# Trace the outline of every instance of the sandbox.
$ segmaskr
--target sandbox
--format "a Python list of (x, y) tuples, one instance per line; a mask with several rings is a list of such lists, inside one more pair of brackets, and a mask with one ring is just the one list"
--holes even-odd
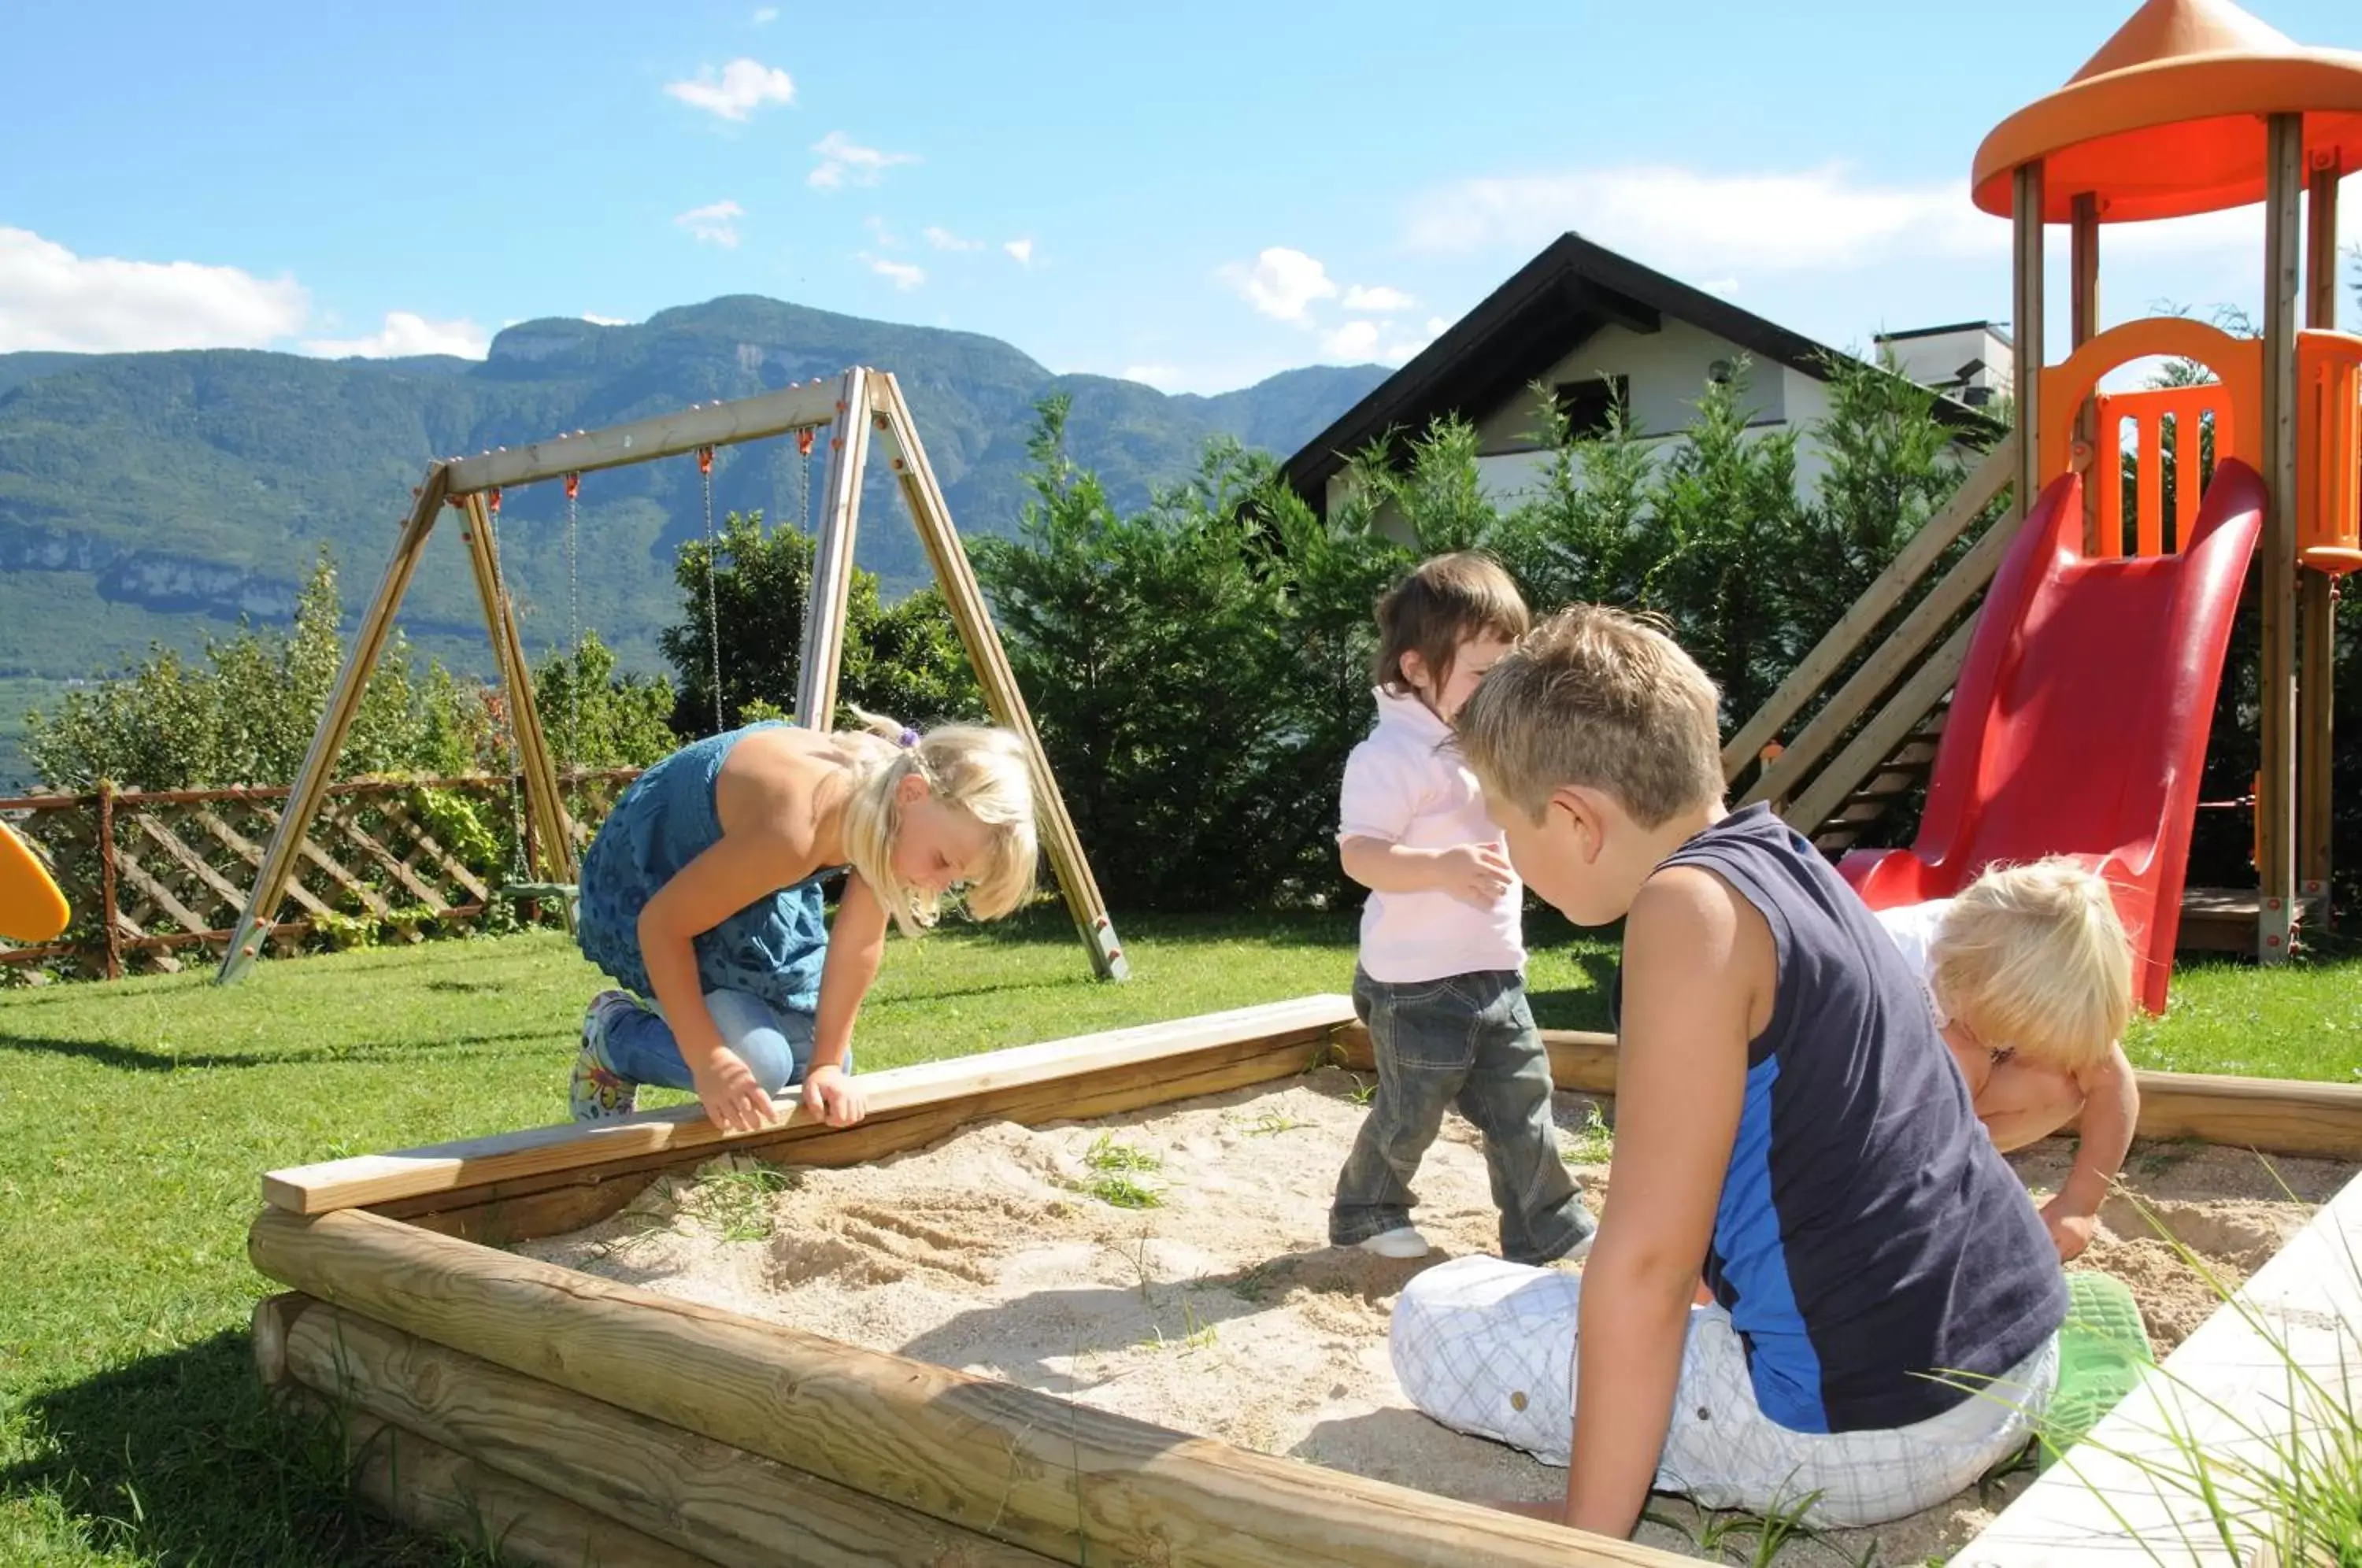
[[(363, 1491), (414, 1521), (501, 1534), (510, 1557), (550, 1562), (1674, 1562), (1683, 1536), (1653, 1525), (1638, 1543), (1611, 1542), (1451, 1499), (1551, 1496), (1564, 1474), (1496, 1445), (1447, 1432), (1406, 1408), (1385, 1359), (1385, 1315), (1413, 1265), (1326, 1248), (1320, 1216), (1359, 1108), (1367, 1048), (1342, 998), (1311, 999), (871, 1076), (872, 1120), (840, 1132), (803, 1123), (724, 1139), (689, 1110), (275, 1173), (251, 1239), (258, 1267), (305, 1294), (269, 1300), (257, 1314), (257, 1352), (271, 1381), (348, 1409)], [(2362, 1150), (2362, 1090), (2148, 1074), (2142, 1132), (2126, 1179), (2229, 1286), (2258, 1267), (2304, 1220), (2256, 1158), (2189, 1140), (2268, 1150), (2296, 1200), (2326, 1199)], [(2162, 1353), (2199, 1327), (2216, 1294), (2118, 1203), (2091, 1259), (2133, 1283)], [(1450, 1122), (1421, 1178), (1421, 1222), (1444, 1256), (1491, 1248), (1493, 1220), (1472, 1130)], [(1857, 1561), (1873, 1536), (1886, 1562), (1958, 1548), (2022, 1482), (1904, 1522), (1797, 1551), (1783, 1561)], [(1596, 1158), (1585, 1094), (1613, 1088), (1612, 1042), (1552, 1036), (1569, 1153)], [(2046, 1146), (2019, 1158), (2031, 1187), (2056, 1181), (2066, 1156)], [(1595, 1201), (1607, 1173), (1579, 1165)]]

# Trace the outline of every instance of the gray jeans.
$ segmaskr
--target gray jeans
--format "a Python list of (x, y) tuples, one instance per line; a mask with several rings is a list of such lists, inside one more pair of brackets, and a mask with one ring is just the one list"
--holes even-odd
[(1407, 1224), (1417, 1198), (1408, 1187), (1449, 1107), (1454, 1105), (1480, 1130), (1494, 1201), (1499, 1210), (1501, 1255), (1511, 1262), (1539, 1264), (1562, 1257), (1595, 1231), (1595, 1224), (1559, 1153), (1547, 1054), (1529, 1007), (1520, 975), (1511, 971), (1481, 972), (1402, 986), (1380, 982), (1357, 970), (1352, 991), (1357, 1013), (1371, 1030), (1379, 1082), (1354, 1145), (1341, 1175), (1329, 1226), (1331, 1244), (1351, 1245)]

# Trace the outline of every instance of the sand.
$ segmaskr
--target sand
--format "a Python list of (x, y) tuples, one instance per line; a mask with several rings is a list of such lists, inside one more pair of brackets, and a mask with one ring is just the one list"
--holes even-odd
[[(1336, 1175), (1363, 1112), (1356, 1092), (1371, 1079), (1330, 1069), (1288, 1082), (1095, 1121), (1033, 1129), (995, 1121), (868, 1167), (785, 1171), (727, 1159), (655, 1186), (609, 1222), (518, 1249), (546, 1260), (883, 1351), (890, 1351), (1263, 1451), (1450, 1496), (1536, 1500), (1558, 1495), (1565, 1475), (1503, 1445), (1451, 1432), (1408, 1408), (1387, 1363), (1385, 1329), (1403, 1281), (1444, 1258), (1496, 1249), (1496, 1224), (1474, 1129), (1451, 1115), (1418, 1178), (1418, 1223), (1438, 1250), (1420, 1262), (1394, 1262), (1326, 1245), (1325, 1214)], [(2136, 1149), (2125, 1182), (2229, 1287), (2245, 1280), (2355, 1168), (2166, 1143)], [(2085, 1259), (2133, 1286), (2160, 1358), (2203, 1320), (2217, 1294), (2124, 1199), (2111, 1199)], [(1880, 1562), (1915, 1562), (1959, 1546), (2031, 1477), (2029, 1471), (1907, 1520), (1790, 1546), (1781, 1562), (1859, 1562), (1874, 1539)], [(1595, 1208), (1606, 1192), (1604, 1141), (1584, 1133), (1597, 1113), (1584, 1097), (1559, 1096), (1562, 1134)], [(1686, 1503), (1657, 1497), (1640, 1540), (1715, 1557), (1687, 1537), (1713, 1531)], [(2015, 1158), (2030, 1188), (2046, 1195), (2068, 1170), (2072, 1145), (2054, 1140)], [(1125, 1181), (1154, 1193), (1155, 1207), (1116, 1207)]]

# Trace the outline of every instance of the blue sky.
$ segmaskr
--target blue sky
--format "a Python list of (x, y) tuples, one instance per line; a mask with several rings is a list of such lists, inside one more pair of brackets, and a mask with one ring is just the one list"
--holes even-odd
[[(1170, 390), (1220, 391), (1297, 364), (1403, 359), (1567, 226), (1828, 342), (1861, 346), (1875, 330), (2007, 315), (2007, 225), (1973, 213), (1964, 191), (1975, 145), (2001, 116), (2065, 79), (2132, 9), (2131, 0), (1992, 0), (1967, 9), (1851, 0), (1467, 8), (1404, 4), (823, 7), (623, 4), (115, 5), (101, 39), (86, 7), (33, 0), (11, 8), (0, 140), (0, 349), (245, 346), (326, 353), (447, 350), (477, 354), (504, 322), (555, 315), (636, 321), (663, 307), (737, 293), (1001, 337), (1056, 370), (1130, 375)], [(2109, 232), (2102, 299), (2110, 321), (2157, 304), (2254, 305), (2261, 268), (2258, 213)], [(2362, 8), (2346, 0), (2256, 0), (2255, 14), (2305, 42), (2362, 49)], [(2362, 182), (2350, 182), (2344, 231), (2362, 242)]]

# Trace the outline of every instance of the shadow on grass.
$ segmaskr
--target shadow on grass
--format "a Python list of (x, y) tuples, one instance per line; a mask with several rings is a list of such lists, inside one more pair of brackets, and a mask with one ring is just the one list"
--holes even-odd
[(34, 1458), (0, 1472), (0, 1491), (48, 1495), (92, 1548), (160, 1563), (269, 1568), (351, 1563), (361, 1568), (454, 1568), (469, 1561), (459, 1547), (429, 1540), (366, 1512), (345, 1488), (340, 1442), (332, 1419), (275, 1411), (262, 1395), (246, 1332), (241, 1329), (36, 1395), (23, 1404)]
[(145, 1049), (112, 1042), (21, 1035), (0, 1036), (0, 1053), (54, 1055), (81, 1059), (116, 1069), (147, 1072), (267, 1067), (286, 1066), (385, 1062), (407, 1064), (512, 1053), (501, 1047), (529, 1042), (554, 1045), (563, 1038), (548, 1030), (525, 1030), (458, 1037), (447, 1043), (420, 1040), (248, 1053), (174, 1052)]

